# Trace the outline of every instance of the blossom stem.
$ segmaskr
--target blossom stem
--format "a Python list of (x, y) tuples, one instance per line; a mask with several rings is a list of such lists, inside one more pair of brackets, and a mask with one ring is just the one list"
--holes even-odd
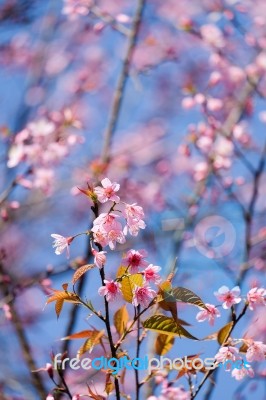
[[(139, 358), (141, 341), (140, 338), (140, 319), (138, 316), (137, 321), (137, 329), (136, 348), (136, 358)], [(135, 373), (136, 385), (136, 400), (139, 400), (140, 388), (139, 375), (139, 371), (136, 367), (136, 369), (134, 369)], [(136, 309), (135, 307), (135, 317), (140, 314), (140, 305), (138, 305)]]
[(117, 342), (115, 346), (116, 351), (117, 350), (123, 341), (130, 332), (134, 325), (137, 320), (139, 319), (141, 315), (147, 311), (154, 303), (154, 299), (153, 299), (148, 306), (141, 311), (136, 315), (135, 315), (133, 320), (129, 327), (125, 330), (120, 338)]

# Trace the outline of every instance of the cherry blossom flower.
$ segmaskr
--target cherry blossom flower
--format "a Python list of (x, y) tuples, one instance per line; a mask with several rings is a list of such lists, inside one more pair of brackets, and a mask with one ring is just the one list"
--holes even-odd
[(93, 233), (94, 241), (98, 243), (103, 247), (109, 245), (110, 249), (114, 251), (117, 242), (121, 244), (125, 243), (125, 237), (123, 232), (121, 223), (117, 219), (120, 217), (113, 213), (106, 214), (108, 213), (102, 213), (99, 217), (95, 219), (93, 223), (93, 227), (91, 230)]
[(91, 230), (93, 233), (94, 242), (99, 244), (103, 247), (105, 247), (108, 245), (108, 241), (106, 232), (103, 230), (102, 229), (100, 225), (95, 225)]
[(156, 272), (159, 272), (161, 269), (161, 267), (150, 264), (143, 272), (144, 277), (146, 282), (153, 282), (156, 284), (160, 283), (161, 282), (161, 278), (159, 274)]
[(92, 249), (92, 253), (94, 257), (94, 262), (96, 266), (100, 269), (103, 267), (106, 262), (106, 255), (105, 257), (106, 251), (98, 251), (94, 249)]
[(102, 203), (104, 203), (110, 200), (111, 201), (115, 201), (113, 202), (119, 203), (120, 199), (115, 193), (116, 192), (120, 189), (120, 185), (116, 182), (112, 183), (108, 178), (105, 178), (101, 181), (102, 187), (99, 186), (95, 187), (94, 192), (96, 193), (98, 200)]
[[(223, 346), (225, 347), (221, 347), (218, 352), (215, 356), (216, 361), (220, 363), (224, 363), (229, 360), (233, 361), (240, 360), (241, 358), (239, 355), (239, 349), (235, 347), (231, 346)], [(226, 370), (230, 370), (231, 369), (231, 365), (230, 363), (226, 365)]]
[(213, 326), (214, 324), (215, 317), (220, 317), (221, 315), (219, 311), (214, 305), (206, 303), (206, 305), (209, 311), (205, 310), (200, 311), (197, 315), (196, 318), (198, 322), (202, 322), (206, 320), (206, 319), (208, 320), (210, 325)]
[(4, 314), (7, 320), (11, 320), (12, 319), (12, 315), (10, 306), (7, 304), (3, 304), (2, 307), (1, 307), (4, 312)]
[(201, 25), (200, 32), (204, 41), (208, 44), (215, 47), (220, 48), (224, 47), (225, 43), (222, 31), (215, 25), (211, 24), (207, 24), (202, 26)]
[(132, 303), (136, 308), (139, 304), (140, 305), (144, 307), (147, 307), (151, 301), (156, 295), (156, 292), (146, 285), (142, 286), (144, 287), (140, 287), (136, 286), (133, 291), (133, 298)]
[(185, 391), (184, 388), (180, 387), (175, 387), (169, 386), (165, 389), (163, 389), (161, 393), (162, 393), (164, 399), (171, 400), (190, 400), (191, 396), (189, 392)]
[(264, 361), (265, 359), (266, 349), (266, 345), (259, 341), (251, 341), (251, 342), (248, 346), (248, 351), (247, 349), (246, 357), (247, 361), (251, 362), (254, 361)]
[(52, 134), (55, 130), (55, 128), (56, 128), (54, 123), (45, 118), (41, 118), (41, 119), (29, 123), (27, 127), (29, 130), (32, 136), (44, 136)]
[(240, 292), (240, 288), (237, 286), (235, 287), (231, 290), (229, 290), (229, 288), (225, 286), (220, 287), (217, 293), (216, 291), (214, 294), (217, 298), (219, 301), (223, 302), (222, 307), (225, 309), (227, 309), (233, 306), (235, 304), (239, 304), (237, 303), (241, 302)]
[(255, 287), (250, 290), (247, 295), (247, 298), (249, 305), (250, 310), (254, 310), (258, 305), (266, 305), (266, 290), (263, 288), (259, 288)]
[(46, 400), (55, 400), (53, 396), (51, 394), (48, 394), (47, 398), (46, 396)]
[(147, 398), (147, 400), (190, 400), (191, 396), (189, 392), (185, 391), (185, 390), (182, 386), (178, 387), (174, 387), (170, 384), (169, 383), (167, 379), (164, 379), (162, 386), (162, 389), (160, 394), (158, 397), (153, 395)]
[(133, 236), (137, 236), (139, 231), (139, 229), (145, 229), (146, 225), (143, 219), (144, 215), (143, 208), (135, 203), (131, 204), (126, 204), (125, 202), (125, 208), (123, 212), (124, 217), (125, 216), (127, 223), (126, 227), (124, 229), (124, 234), (126, 235), (128, 231)]
[(254, 377), (254, 371), (251, 367), (247, 368), (246, 366), (242, 366), (244, 367), (237, 369), (239, 368), (234, 368), (232, 371), (231, 375), (237, 380), (241, 380), (247, 376), (252, 377), (250, 378)]
[(108, 244), (111, 250), (114, 250), (116, 246), (116, 242), (120, 243), (121, 244), (125, 243), (125, 237), (123, 233), (123, 232), (118, 229), (114, 230), (110, 230), (107, 235)]
[(31, 372), (37, 372), (46, 371), (51, 379), (52, 377), (53, 379), (53, 368), (52, 364), (48, 363), (46, 363), (45, 367), (42, 367), (36, 370), (35, 370)]
[(53, 246), (55, 249), (55, 254), (58, 255), (62, 254), (65, 249), (66, 249), (67, 254), (67, 258), (71, 257), (70, 256), (69, 246), (72, 241), (73, 241), (74, 237), (65, 237), (58, 234), (51, 234), (51, 238), (52, 237), (55, 239), (53, 245)]
[(195, 181), (200, 181), (206, 178), (208, 174), (209, 168), (208, 164), (204, 161), (196, 164), (194, 168), (194, 173), (193, 177)]
[(120, 285), (119, 283), (112, 280), (111, 281), (105, 280), (104, 281), (105, 285), (100, 287), (98, 290), (99, 295), (104, 296), (106, 296), (106, 300), (109, 301), (114, 301), (120, 293)]
[(75, 19), (80, 15), (84, 16), (89, 14), (90, 8), (93, 4), (91, 0), (64, 0), (64, 6), (62, 12), (63, 14), (68, 15), (70, 19), (74, 20)]
[(130, 249), (123, 258), (122, 260), (126, 263), (127, 266), (130, 266), (130, 269), (132, 273), (134, 273), (138, 272), (138, 268), (141, 267), (146, 267), (148, 264), (149, 263), (143, 259), (148, 256), (146, 250), (142, 250), (136, 251), (138, 250)]

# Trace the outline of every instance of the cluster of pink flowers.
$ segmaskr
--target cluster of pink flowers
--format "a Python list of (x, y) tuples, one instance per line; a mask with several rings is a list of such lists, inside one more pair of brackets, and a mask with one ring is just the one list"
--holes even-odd
[[(141, 287), (136, 285), (133, 291), (133, 295), (132, 304), (136, 307), (140, 305), (147, 308), (148, 305), (156, 295), (156, 292), (149, 285), (150, 282), (156, 284), (160, 283), (161, 279), (158, 273), (161, 268), (152, 264), (148, 264), (143, 258), (147, 253), (143, 250), (138, 251), (131, 249), (127, 253), (123, 259), (127, 261), (130, 272), (138, 273), (142, 274), (144, 279), (144, 283)], [(105, 280), (105, 285), (99, 288), (98, 293), (103, 296), (106, 296), (107, 301), (112, 301), (116, 299), (120, 295), (121, 291), (121, 287), (120, 283), (112, 280), (111, 281)], [(143, 271), (139, 271), (140, 266), (147, 266)], [(133, 267), (133, 271), (131, 270), (131, 266)]]
[(41, 117), (35, 121), (31, 122), (21, 131), (15, 135), (14, 140), (10, 149), (7, 166), (11, 168), (16, 166), (21, 163), (25, 163), (30, 169), (31, 175), (18, 178), (17, 181), (20, 185), (29, 189), (34, 187), (42, 189), (45, 193), (49, 194), (51, 190), (54, 177), (54, 171), (53, 166), (57, 165), (61, 160), (67, 156), (71, 147), (76, 144), (81, 142), (84, 138), (73, 133), (73, 128), (81, 129), (81, 123), (76, 118), (70, 109), (65, 109), (61, 112), (54, 112)]
[[(246, 358), (247, 362), (242, 359), (239, 353), (239, 349), (233, 346), (225, 346), (220, 348), (218, 353), (215, 356), (216, 361), (220, 363), (226, 364), (226, 371), (232, 371), (232, 375), (236, 380), (240, 380), (247, 376), (252, 377), (254, 376), (254, 372), (250, 365), (246, 363), (248, 362), (259, 361), (264, 361), (266, 353), (266, 345), (261, 342), (250, 339), (245, 339), (244, 342), (247, 345)], [(238, 368), (233, 368), (233, 363), (236, 361), (240, 362)]]
[(109, 246), (111, 250), (114, 250), (117, 242), (121, 244), (125, 243), (126, 240), (123, 232), (123, 228), (121, 223), (119, 220), (121, 217), (113, 212), (109, 213), (104, 213), (100, 214), (98, 218), (93, 221), (93, 228), (90, 230), (93, 232), (94, 242), (98, 243), (103, 247)]
[(116, 243), (124, 244), (126, 240), (125, 237), (129, 232), (132, 236), (137, 236), (140, 229), (145, 229), (144, 214), (143, 209), (135, 203), (134, 204), (120, 203), (120, 197), (116, 194), (121, 186), (115, 182), (112, 183), (107, 177), (101, 181), (102, 186), (97, 186), (94, 190), (94, 192), (97, 196), (97, 198), (100, 203), (105, 203), (108, 201), (113, 201), (116, 205), (118, 204), (122, 206), (122, 210), (119, 210), (126, 221), (126, 225), (123, 227), (121, 223), (121, 217), (113, 211), (108, 213), (102, 213), (94, 220), (92, 229), (94, 241), (104, 247), (109, 246), (111, 250), (115, 250)]
[(169, 383), (167, 379), (164, 379), (162, 383), (162, 388), (161, 392), (159, 396), (153, 396), (155, 395), (149, 396), (147, 400), (190, 400), (192, 395), (188, 392), (182, 387), (175, 387), (170, 384)]
[[(239, 354), (239, 349), (235, 347), (231, 346), (226, 347), (226, 346), (220, 348), (218, 353), (214, 356), (217, 362), (225, 364), (225, 370), (227, 371), (231, 371), (231, 376), (235, 378), (237, 380), (241, 380), (245, 377), (247, 376), (252, 377), (254, 376), (254, 372), (251, 366), (245, 362)], [(237, 368), (234, 368), (234, 365), (235, 361), (238, 365)]]
[[(218, 352), (215, 356), (216, 361), (220, 363), (223, 363), (229, 360), (233, 361), (240, 360), (241, 358), (239, 355), (239, 349), (235, 347), (231, 346), (223, 346), (225, 347), (221, 347)], [(231, 365), (229, 363), (226, 368), (230, 370), (231, 369)]]
[[(220, 302), (223, 302), (222, 306), (224, 309), (228, 309), (232, 307), (232, 306), (241, 302), (240, 288), (237, 286), (230, 290), (227, 286), (221, 286), (218, 291), (214, 293), (214, 294)], [(250, 289), (247, 295), (247, 299), (248, 305), (250, 310), (254, 310), (256, 308), (261, 305), (264, 306), (266, 305), (266, 290), (263, 288), (253, 287), (255, 288)], [(212, 312), (216, 312), (213, 309)]]
[(242, 368), (234, 368), (231, 373), (231, 376), (235, 378), (237, 380), (241, 380), (247, 377), (253, 378), (255, 374), (254, 375), (254, 371), (251, 367), (247, 368), (244, 366), (240, 367)]

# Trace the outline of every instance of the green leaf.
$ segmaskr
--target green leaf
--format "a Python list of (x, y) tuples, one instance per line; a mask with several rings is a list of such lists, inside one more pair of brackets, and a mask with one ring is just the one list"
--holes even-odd
[(197, 338), (192, 335), (187, 331), (179, 324), (172, 318), (167, 317), (163, 315), (154, 315), (149, 318), (145, 321), (143, 323), (143, 327), (147, 329), (155, 331), (159, 333), (166, 334), (174, 336), (184, 337), (195, 340), (199, 340)]
[(198, 296), (193, 292), (188, 289), (181, 287), (176, 287), (169, 291), (164, 291), (163, 297), (165, 302), (166, 301), (170, 302), (173, 301), (178, 301), (194, 305), (201, 308), (208, 310), (208, 309), (200, 297)]

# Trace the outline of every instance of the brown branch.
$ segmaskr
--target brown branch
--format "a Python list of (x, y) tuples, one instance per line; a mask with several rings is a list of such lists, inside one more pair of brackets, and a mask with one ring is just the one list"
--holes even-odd
[(110, 25), (112, 28), (126, 36), (130, 37), (130, 30), (122, 24), (120, 23), (114, 18), (109, 14), (105, 12), (101, 11), (102, 10), (98, 7), (94, 5), (94, 6), (90, 8), (90, 13), (92, 14), (106, 24)]
[[(43, 381), (42, 376), (37, 372), (32, 372), (37, 370), (37, 366), (33, 357), (31, 349), (30, 344), (27, 337), (22, 323), (16, 309), (15, 302), (13, 301), (9, 301), (9, 305), (12, 317), (11, 322), (12, 323), (19, 341), (22, 351), (23, 357), (30, 373), (32, 382), (41, 399), (45, 399), (47, 394)], [(7, 276), (7, 274), (4, 270), (2, 263), (0, 263), (0, 277), (1, 277), (0, 281), (5, 298), (9, 296), (9, 290), (8, 286), (5, 282), (4, 276)]]
[(114, 134), (118, 120), (121, 109), (122, 100), (125, 89), (131, 63), (132, 58), (137, 40), (143, 12), (145, 4), (145, 0), (138, 0), (138, 3), (132, 26), (132, 29), (130, 33), (129, 38), (128, 46), (121, 70), (113, 98), (111, 109), (107, 126), (104, 133), (104, 137), (103, 148), (101, 157), (102, 161), (107, 163), (110, 158), (110, 151), (113, 134)]

